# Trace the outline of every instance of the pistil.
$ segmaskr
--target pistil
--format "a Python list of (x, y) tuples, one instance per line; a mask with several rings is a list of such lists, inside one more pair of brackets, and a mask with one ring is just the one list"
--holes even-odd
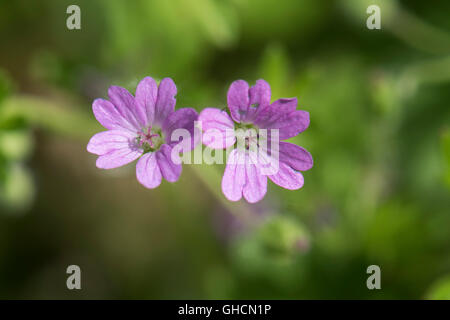
[(144, 129), (140, 132), (138, 132), (137, 142), (140, 148), (141, 147), (144, 151), (144, 153), (150, 152), (158, 150), (162, 143), (164, 142), (163, 139), (161, 130), (158, 128), (154, 128), (150, 127), (145, 129)]

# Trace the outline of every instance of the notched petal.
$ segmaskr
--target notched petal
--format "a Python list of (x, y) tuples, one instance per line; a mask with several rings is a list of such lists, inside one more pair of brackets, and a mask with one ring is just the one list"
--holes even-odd
[(255, 203), (261, 200), (265, 195), (267, 191), (267, 176), (262, 175), (257, 165), (251, 163), (248, 160), (245, 165), (246, 173), (246, 183), (243, 189), (243, 194), (245, 199), (250, 203)]
[(119, 130), (109, 130), (107, 131), (101, 132), (94, 135), (90, 140), (87, 146), (87, 151), (91, 153), (99, 155), (103, 155), (117, 149), (124, 149), (128, 148), (131, 149), (135, 148), (135, 138), (130, 132)]
[(134, 150), (127, 148), (119, 149), (113, 150), (106, 154), (99, 156), (96, 162), (96, 166), (101, 169), (111, 169), (123, 166), (135, 160), (141, 156), (142, 152), (140, 149)]
[(172, 182), (177, 181), (180, 175), (182, 170), (182, 166), (178, 159), (173, 159), (173, 157), (178, 157), (178, 155), (172, 154), (172, 148), (166, 144), (162, 145), (160, 150), (156, 152), (156, 158), (162, 175), (167, 181)]
[(145, 154), (141, 157), (137, 163), (136, 168), (136, 172), (137, 180), (145, 187), (151, 189), (158, 187), (161, 183), (162, 179), (162, 175), (156, 158), (156, 153), (150, 152)]
[(158, 89), (156, 81), (150, 77), (146, 77), (141, 80), (136, 89), (135, 99), (137, 107), (143, 118), (145, 122), (145, 126), (152, 125), (154, 117), (155, 109), (158, 93)]
[(175, 107), (176, 101), (175, 97), (177, 93), (177, 89), (174, 81), (170, 78), (165, 78), (161, 80), (158, 89), (158, 95), (155, 107), (155, 122), (161, 125), (168, 116), (174, 111)]
[(144, 124), (144, 120), (142, 117), (142, 113), (138, 112), (133, 95), (123, 88), (118, 86), (112, 86), (108, 90), (108, 94), (111, 102), (116, 108), (117, 110), (135, 129), (139, 130)]
[(245, 164), (244, 155), (235, 148), (229, 155), (227, 160), (227, 164), (225, 170), (222, 180), (222, 190), (226, 198), (231, 201), (237, 201), (241, 199), (243, 190), (245, 183), (246, 178), (245, 169)]
[(286, 164), (280, 161), (279, 165), (279, 169), (277, 173), (267, 177), (273, 181), (276, 184), (286, 189), (292, 190), (296, 190), (302, 187), (304, 183), (304, 179), (302, 174)]
[(269, 105), (270, 103), (271, 95), (271, 91), (270, 86), (265, 80), (261, 79), (256, 81), (256, 84), (249, 89), (250, 103), (250, 105), (254, 105), (254, 104), (258, 105), (258, 108), (263, 108)]
[(234, 121), (239, 122), (246, 120), (246, 115), (248, 111), (250, 101), (249, 94), (249, 86), (247, 82), (243, 80), (237, 80), (231, 84), (227, 94), (227, 101), (229, 110), (232, 117)]
[(131, 123), (124, 117), (110, 101), (102, 99), (95, 99), (92, 105), (92, 109), (95, 117), (100, 124), (107, 129), (113, 130), (116, 129), (124, 129), (128, 130), (135, 131), (135, 129)]
[(305, 149), (297, 145), (291, 143), (285, 142), (280, 142), (279, 151), (279, 158), (280, 162), (283, 162), (290, 166), (294, 169), (298, 171), (306, 171), (312, 168), (313, 164), (313, 159), (311, 154)]
[(201, 112), (198, 120), (201, 122), (203, 132), (202, 139), (203, 143), (207, 146), (214, 149), (222, 149), (227, 148), (234, 144), (236, 140), (234, 133), (234, 122), (225, 111), (214, 108), (206, 108)]

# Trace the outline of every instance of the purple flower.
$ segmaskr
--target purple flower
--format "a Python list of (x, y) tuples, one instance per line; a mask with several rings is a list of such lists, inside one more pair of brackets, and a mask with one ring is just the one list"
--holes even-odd
[[(255, 86), (251, 87), (244, 80), (237, 80), (231, 84), (227, 96), (230, 116), (225, 111), (213, 108), (207, 108), (200, 113), (199, 119), (202, 123), (204, 144), (211, 148), (216, 149), (227, 148), (238, 145), (229, 154), (226, 167), (222, 181), (222, 191), (228, 200), (237, 201), (244, 197), (248, 202), (253, 203), (257, 202), (263, 198), (267, 190), (267, 178), (283, 188), (294, 190), (301, 188), (304, 183), (303, 175), (299, 171), (309, 170), (313, 165), (313, 159), (309, 152), (301, 147), (290, 143), (277, 141), (291, 138), (306, 130), (309, 125), (309, 112), (297, 110), (297, 98), (279, 99), (270, 104), (271, 94), (270, 87), (266, 81), (258, 80)], [(260, 133), (267, 132), (267, 144), (273, 146), (272, 141), (277, 145), (276, 151), (268, 147), (261, 153), (249, 148), (248, 140), (252, 140), (252, 136), (247, 137), (243, 148), (239, 146), (239, 142), (236, 138), (236, 129), (251, 130), (257, 133), (253, 140), (258, 141)], [(264, 169), (265, 165), (275, 159), (276, 154), (277, 171), (268, 173)], [(217, 139), (217, 131), (221, 132), (221, 139)], [(277, 132), (278, 136), (272, 133)]]
[(181, 163), (172, 159), (172, 150), (179, 141), (171, 141), (171, 135), (174, 130), (184, 128), (192, 135), (194, 128), (194, 122), (198, 116), (197, 112), (190, 108), (175, 110), (177, 88), (172, 79), (168, 78), (163, 79), (158, 86), (154, 79), (146, 77), (137, 86), (135, 97), (125, 89), (117, 86), (111, 86), (108, 91), (109, 100), (97, 99), (93, 102), (93, 111), (96, 118), (107, 130), (96, 134), (90, 140), (87, 147), (88, 151), (99, 156), (96, 162), (97, 167), (103, 169), (111, 169), (125, 165), (139, 158), (136, 167), (136, 173), (138, 181), (147, 188), (155, 188), (160, 185), (163, 178), (170, 182), (177, 182), (182, 170)]

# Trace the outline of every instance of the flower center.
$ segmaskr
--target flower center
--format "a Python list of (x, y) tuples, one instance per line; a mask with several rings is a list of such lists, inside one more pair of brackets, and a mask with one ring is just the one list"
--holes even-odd
[(142, 129), (139, 133), (138, 131), (137, 142), (138, 146), (143, 149), (144, 153), (151, 152), (158, 150), (160, 147), (164, 142), (164, 138), (161, 129), (156, 127), (150, 127)]
[(235, 132), (237, 140), (237, 146), (243, 148), (246, 150), (250, 150), (254, 151), (254, 149), (258, 147), (259, 133), (258, 128), (254, 125), (250, 123), (239, 123), (235, 125)]
[(258, 131), (258, 127), (255, 125), (251, 123), (235, 123), (235, 129), (241, 129), (245, 131), (253, 129), (257, 131)]

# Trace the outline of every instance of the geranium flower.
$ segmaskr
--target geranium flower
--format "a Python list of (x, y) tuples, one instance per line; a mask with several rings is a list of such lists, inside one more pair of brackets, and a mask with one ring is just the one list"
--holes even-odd
[[(269, 84), (263, 80), (258, 80), (255, 86), (250, 88), (246, 81), (238, 80), (231, 84), (227, 95), (227, 99), (230, 116), (226, 111), (213, 108), (204, 109), (200, 114), (199, 119), (202, 123), (203, 135), (203, 143), (210, 148), (219, 149), (235, 146), (228, 156), (226, 168), (222, 180), (222, 190), (226, 198), (232, 201), (237, 201), (244, 197), (248, 202), (253, 203), (257, 202), (263, 198), (267, 190), (267, 178), (283, 188), (294, 190), (301, 188), (305, 181), (300, 171), (309, 170), (313, 165), (313, 159), (309, 152), (303, 148), (291, 143), (277, 141), (291, 138), (306, 130), (309, 125), (309, 112), (297, 110), (297, 98), (280, 99), (270, 103), (271, 93)], [(258, 152), (250, 147), (249, 141), (258, 143), (262, 131), (267, 132), (268, 145), (273, 143), (277, 146), (275, 149), (271, 147), (263, 148), (263, 152)], [(245, 137), (245, 142), (241, 148), (235, 134), (237, 129), (256, 132)], [(265, 168), (269, 162), (277, 164), (276, 172), (269, 172)], [(220, 139), (217, 139), (217, 131), (221, 132)]]
[(171, 78), (162, 79), (158, 87), (154, 79), (146, 77), (137, 86), (135, 97), (125, 89), (117, 86), (111, 86), (108, 91), (109, 100), (97, 99), (93, 102), (93, 111), (96, 118), (107, 130), (96, 134), (90, 140), (87, 147), (88, 151), (99, 156), (96, 162), (97, 167), (103, 169), (113, 169), (127, 164), (139, 158), (136, 167), (136, 173), (138, 181), (147, 188), (154, 188), (160, 185), (163, 178), (170, 182), (174, 182), (178, 180), (182, 170), (180, 161), (172, 161), (172, 148), (180, 141), (171, 141), (171, 135), (174, 130), (183, 128), (193, 134), (194, 122), (199, 116), (194, 109), (186, 108), (175, 110), (177, 88)]

